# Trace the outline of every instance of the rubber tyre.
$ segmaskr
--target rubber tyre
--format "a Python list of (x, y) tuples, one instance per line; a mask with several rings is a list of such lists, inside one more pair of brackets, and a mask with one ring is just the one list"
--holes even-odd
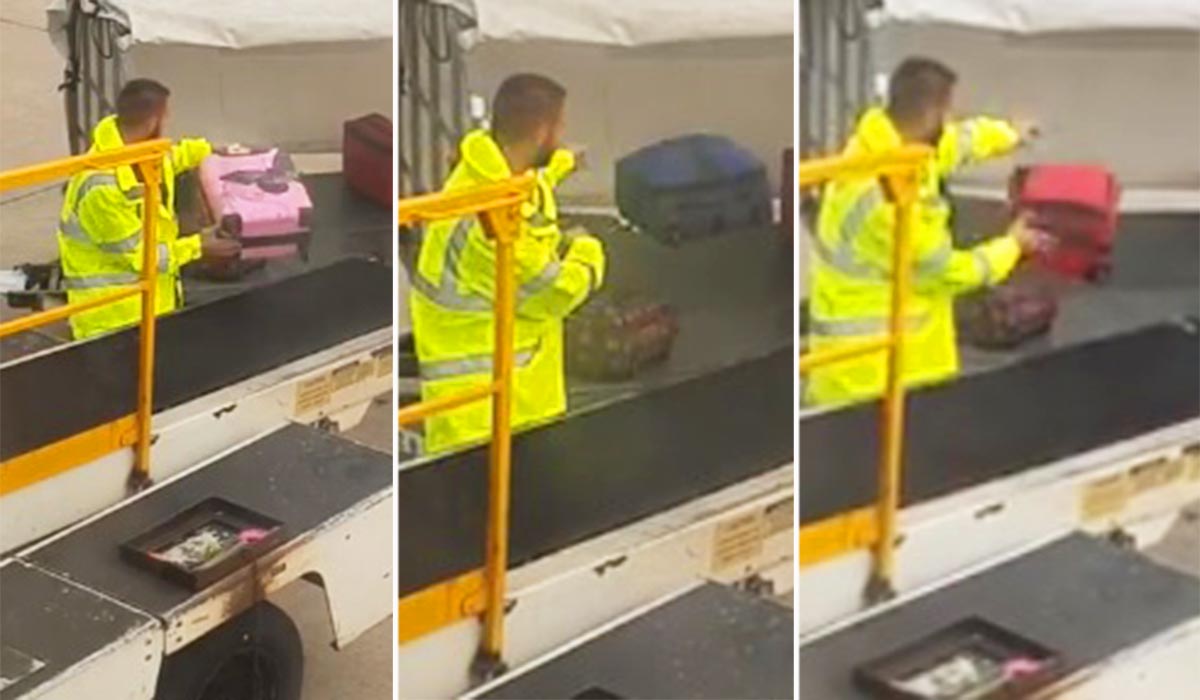
[(241, 615), (229, 621), (165, 660), (160, 671), (155, 700), (300, 700), (303, 679), (304, 655), (299, 631), (288, 615), (270, 603), (262, 602)]

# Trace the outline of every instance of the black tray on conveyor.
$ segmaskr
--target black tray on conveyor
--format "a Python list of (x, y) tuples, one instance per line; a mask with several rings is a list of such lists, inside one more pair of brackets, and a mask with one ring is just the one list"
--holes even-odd
[(251, 562), (277, 544), (283, 523), (224, 499), (212, 497), (204, 499), (123, 543), (120, 549), (122, 556), (131, 563), (166, 579), (198, 591)]
[[(1066, 349), (1009, 366), (911, 393), (907, 411), (903, 504), (918, 503), (1200, 417), (1200, 337), (1194, 325), (1162, 324)], [(804, 525), (869, 505), (875, 499), (879, 409), (878, 402), (803, 416), (799, 421), (800, 489), (800, 522)]]
[[(260, 287), (163, 317), (157, 327), (155, 411), (161, 411), (367, 333), (390, 327), (392, 320), (392, 284), (390, 267), (356, 259), (343, 261), (266, 286)], [(0, 460), (5, 460), (133, 413), (136, 397), (138, 332), (136, 327), (23, 360), (0, 369)]]
[(962, 700), (1003, 700), (1022, 697), (1056, 679), (1056, 671), (1061, 663), (1061, 654), (1033, 640), (977, 616), (969, 616), (855, 668), (855, 681), (866, 692), (879, 700), (930, 700), (947, 697), (949, 693)]

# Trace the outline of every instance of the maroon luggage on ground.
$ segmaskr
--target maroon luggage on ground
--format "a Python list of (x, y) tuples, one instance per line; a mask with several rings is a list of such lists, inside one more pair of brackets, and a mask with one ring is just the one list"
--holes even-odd
[(1103, 166), (1066, 164), (1044, 164), (1018, 168), (1010, 181), (1010, 198), (1015, 214), (1025, 214), (1030, 224), (1053, 235), (1056, 245), (1034, 259), (1040, 266), (1069, 278), (1082, 279), (1095, 282), (1105, 279), (1111, 270), (1111, 253), (1117, 229), (1119, 186), (1114, 175)]
[(616, 381), (630, 379), (642, 369), (667, 359), (679, 330), (676, 311), (668, 305), (631, 297), (606, 298), (602, 297), (589, 302), (566, 322), (566, 364), (569, 375), (596, 381)]
[(380, 114), (371, 114), (345, 122), (343, 137), (343, 173), (350, 188), (359, 194), (383, 207), (394, 207), (392, 167), (393, 132), (391, 120)]

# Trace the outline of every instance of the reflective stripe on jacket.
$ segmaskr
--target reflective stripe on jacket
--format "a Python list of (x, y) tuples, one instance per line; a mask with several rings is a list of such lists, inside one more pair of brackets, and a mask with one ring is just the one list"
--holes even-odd
[[(599, 240), (585, 235), (570, 241), (564, 256), (558, 253), (563, 237), (558, 227), (553, 187), (566, 175), (564, 156), (555, 155), (548, 167), (538, 171), (538, 196), (522, 212), (526, 221), (515, 245), (516, 300), (514, 389), (512, 414), (514, 428), (559, 416), (567, 409), (563, 358), (563, 319), (603, 283), (606, 260)], [(433, 222), (427, 227), (413, 275), (410, 305), (415, 343), (422, 377), (422, 399), (429, 400), (490, 383), (494, 342), (493, 300), (495, 279), (494, 247), (475, 217)], [(432, 417), (425, 421), (425, 447), (431, 453), (484, 440), (491, 432), (491, 403), (483, 401)], [(460, 160), (446, 182), (445, 191), (511, 178), (505, 155), (487, 132), (473, 131), (462, 140)]]
[[(142, 233), (145, 189), (130, 165), (108, 170), (89, 170), (78, 173), (69, 181), (59, 219), (57, 237), (68, 300), (72, 303), (86, 301), (138, 282), (142, 266)], [(212, 150), (205, 140), (186, 140), (178, 142), (163, 159), (162, 184), (157, 228), (159, 277), (155, 311), (160, 314), (173, 310), (183, 303), (178, 275), (179, 267), (200, 257), (200, 240), (195, 235), (181, 238), (174, 212), (175, 174), (196, 167)], [(72, 316), (70, 320), (74, 337), (82, 339), (135, 324), (140, 320), (141, 299), (132, 297)], [(125, 146), (114, 116), (102, 119), (93, 132), (90, 153), (114, 150)]]
[[(942, 196), (942, 180), (965, 165), (1010, 151), (1018, 141), (1017, 131), (1004, 122), (983, 117), (948, 125), (937, 146), (936, 155), (922, 173), (912, 232), (912, 290), (907, 312), (904, 381), (910, 385), (941, 381), (956, 375), (959, 369), (953, 309), (953, 296), (1006, 279), (1020, 258), (1020, 247), (1012, 236), (1000, 236), (968, 249), (955, 249), (949, 225), (950, 205)], [(810, 351), (829, 350), (880, 337), (886, 333), (891, 302), (891, 273), (896, 210), (881, 180), (861, 177), (831, 181), (824, 190), (810, 265)], [(880, 353), (815, 369), (806, 376), (806, 402), (821, 404), (836, 404), (878, 397), (885, 387), (886, 356)], [(846, 154), (879, 153), (901, 146), (901, 138), (886, 113), (879, 108), (869, 110), (859, 122), (846, 150)]]

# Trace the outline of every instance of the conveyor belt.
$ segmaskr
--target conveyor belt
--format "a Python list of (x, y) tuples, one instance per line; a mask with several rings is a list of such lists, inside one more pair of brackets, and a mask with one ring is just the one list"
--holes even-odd
[(1064, 654), (1064, 673), (1072, 673), (1098, 663), (1200, 615), (1200, 584), (1196, 579), (1156, 565), (1141, 556), (1076, 533), (1040, 549), (802, 646), (799, 655), (800, 697), (815, 700), (868, 700), (851, 682), (853, 667), (881, 656), (968, 616), (979, 616)]
[[(392, 285), (390, 268), (363, 260), (349, 260), (161, 318), (157, 338), (155, 410), (160, 411), (362, 335), (391, 326)], [(131, 329), (14, 363), (0, 370), (0, 461), (133, 413), (136, 391), (137, 329)]]
[(793, 632), (791, 611), (785, 607), (714, 584), (706, 584), (487, 691), (481, 698), (596, 698), (715, 699), (742, 698), (762, 700), (793, 697)]
[(0, 628), (4, 632), (0, 647), (0, 674), (13, 683), (0, 690), (0, 700), (9, 700), (26, 694), (72, 666), (116, 643), (125, 636), (140, 630), (158, 627), (158, 621), (98, 594), (14, 560), (8, 560), (0, 568)]
[(747, 229), (671, 247), (620, 226), (612, 216), (569, 216), (563, 227), (580, 224), (603, 239), (608, 261), (605, 292), (637, 293), (672, 305), (677, 311), (681, 330), (669, 361), (640, 373), (635, 381), (620, 383), (587, 382), (567, 375), (572, 410), (696, 376), (792, 345), (794, 329), (794, 296), (792, 251), (773, 228)]
[[(329, 246), (330, 253), (336, 252), (347, 253), (355, 250), (365, 253), (366, 249), (355, 249), (347, 247), (352, 239), (359, 236), (385, 236), (388, 243), (387, 249), (378, 253), (391, 257), (391, 241), (394, 236), (394, 213), (391, 207), (383, 206), (365, 198), (351, 190), (342, 171), (329, 173), (303, 174), (302, 179), (314, 204), (311, 228), (328, 243), (337, 243)], [(314, 237), (313, 244), (317, 245), (320, 238)]]
[(118, 546), (207, 497), (220, 497), (283, 522), (283, 541), (295, 538), (391, 486), (391, 457), (307, 426), (293, 424), (285, 427), (84, 526), (24, 557), (28, 562), (153, 615), (164, 616), (197, 594), (122, 561)]
[[(791, 405), (794, 360), (791, 348), (625, 400), (606, 404), (518, 436), (514, 441), (510, 565), (520, 564), (792, 461)], [(396, 488), (399, 518), (397, 544), (399, 552), (398, 589), (402, 596), (482, 566), (486, 504), (487, 448), (479, 448), (400, 470)]]
[[(1070, 348), (1003, 368), (912, 393), (907, 411), (904, 504), (917, 503), (1200, 417), (1200, 337), (1194, 328), (1167, 324)], [(878, 403), (804, 416), (800, 421), (800, 520), (803, 525), (869, 505), (875, 499), (879, 425)]]
[[(568, 411), (572, 414), (612, 400), (622, 399), (710, 372), (793, 345), (793, 271), (791, 251), (773, 229), (743, 230), (712, 238), (697, 239), (675, 249), (626, 229), (614, 217), (570, 215), (564, 218), (563, 228), (580, 225), (603, 240), (608, 261), (605, 285), (606, 294), (618, 291), (670, 304), (677, 313), (681, 330), (668, 360), (643, 370), (631, 381), (595, 383), (567, 373)], [(396, 371), (401, 383), (401, 401), (414, 400), (417, 370), (407, 315), (407, 274), (402, 270), (399, 318), (401, 342), (396, 351)], [(402, 462), (411, 457), (402, 443), (398, 456)]]

